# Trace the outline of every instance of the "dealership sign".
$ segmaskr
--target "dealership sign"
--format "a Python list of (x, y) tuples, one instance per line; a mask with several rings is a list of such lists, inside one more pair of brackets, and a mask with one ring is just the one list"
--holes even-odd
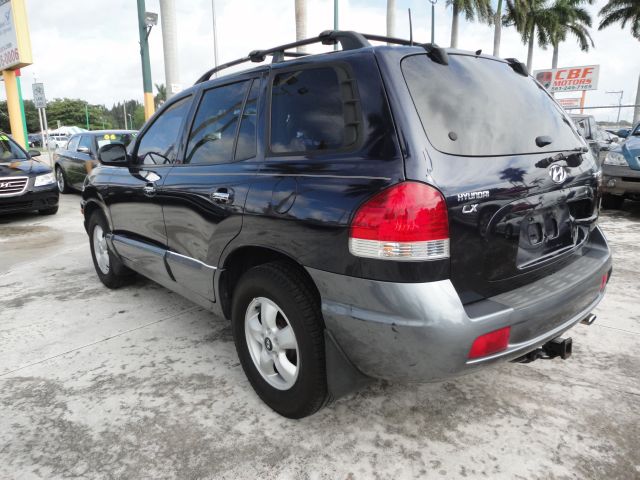
[(558, 98), (557, 100), (560, 105), (565, 108), (576, 108), (580, 107), (581, 99), (578, 97), (574, 97), (572, 98)]
[(597, 89), (598, 78), (599, 74), (599, 65), (592, 65), (590, 66), (583, 66), (534, 71), (534, 77), (550, 92), (564, 92), (593, 90)]
[(0, 71), (20, 68), (31, 64), (32, 63), (30, 42), (24, 0), (0, 0)]

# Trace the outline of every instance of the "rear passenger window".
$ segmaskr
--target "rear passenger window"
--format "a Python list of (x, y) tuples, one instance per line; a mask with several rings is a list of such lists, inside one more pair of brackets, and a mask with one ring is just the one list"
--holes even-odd
[(138, 145), (137, 156), (138, 163), (147, 165), (154, 164), (160, 165), (174, 163), (176, 156), (178, 147), (177, 142), (183, 120), (189, 109), (191, 97), (186, 97), (173, 104), (158, 117), (150, 127), (143, 135)]
[(238, 122), (249, 81), (241, 82), (215, 88), (205, 91), (199, 106), (190, 135), (187, 151), (184, 163), (191, 164), (215, 164), (232, 162), (233, 156), (233, 150)]
[(354, 81), (349, 76), (345, 69), (338, 67), (321, 67), (277, 74), (273, 79), (271, 109), (271, 137), (270, 142), (272, 153), (287, 153), (335, 150), (351, 146), (357, 141), (359, 126), (359, 105), (356, 98)]
[(243, 113), (238, 136), (235, 158), (236, 161), (244, 160), (255, 157), (256, 153), (256, 136), (257, 114), (257, 105), (260, 87), (260, 79), (254, 79)]

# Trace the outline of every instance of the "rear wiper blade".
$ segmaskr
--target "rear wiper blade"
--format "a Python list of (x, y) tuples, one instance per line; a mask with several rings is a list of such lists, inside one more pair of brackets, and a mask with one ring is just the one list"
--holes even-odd
[(561, 152), (554, 156), (545, 158), (537, 162), (535, 165), (540, 168), (546, 168), (552, 164), (561, 161), (565, 161), (568, 166), (573, 168), (578, 166), (582, 163), (583, 159), (581, 153), (585, 153), (589, 150), (585, 147), (576, 147), (576, 148), (565, 151), (567, 152)]

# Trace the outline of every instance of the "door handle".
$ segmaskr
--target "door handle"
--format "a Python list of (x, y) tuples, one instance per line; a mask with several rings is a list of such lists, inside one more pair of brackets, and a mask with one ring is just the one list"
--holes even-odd
[(232, 193), (229, 192), (227, 188), (220, 188), (210, 194), (211, 200), (217, 203), (227, 204), (231, 202), (233, 198)]
[(143, 188), (144, 195), (149, 197), (153, 197), (157, 192), (156, 187), (154, 183), (147, 183)]

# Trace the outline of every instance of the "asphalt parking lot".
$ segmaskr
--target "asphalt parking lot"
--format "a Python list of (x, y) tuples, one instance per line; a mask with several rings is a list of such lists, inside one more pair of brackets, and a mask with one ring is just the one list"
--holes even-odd
[(0, 478), (302, 478), (359, 479), (382, 478), (599, 478), (640, 479), (640, 294), (638, 290), (640, 223), (640, 204), (626, 203), (623, 211), (603, 214), (601, 222), (614, 254), (614, 273), (605, 299), (597, 309), (598, 320), (591, 327), (579, 325), (569, 332), (575, 341), (571, 360), (539, 361), (529, 365), (507, 364), (453, 381), (423, 385), (375, 384), (332, 405), (312, 417), (299, 421), (286, 420), (269, 410), (253, 392), (242, 371), (235, 352), (229, 323), (141, 277), (134, 285), (114, 292), (103, 287), (95, 274), (79, 209), (79, 195), (63, 195), (60, 212), (55, 216), (19, 215), (0, 218)]

